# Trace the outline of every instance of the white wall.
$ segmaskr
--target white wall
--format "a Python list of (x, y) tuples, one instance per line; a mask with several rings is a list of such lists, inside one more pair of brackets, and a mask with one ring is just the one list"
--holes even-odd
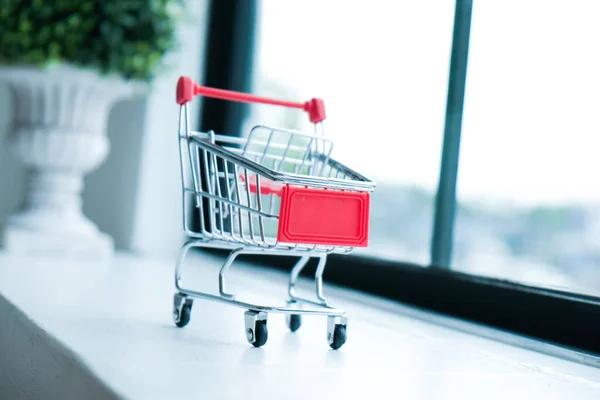
[(145, 117), (147, 109), (147, 99), (143, 97), (122, 101), (115, 105), (110, 115), (107, 128), (110, 142), (111, 150), (105, 163), (96, 170), (89, 174), (85, 181), (84, 204), (83, 209), (85, 214), (96, 223), (102, 231), (110, 233), (115, 241), (115, 246), (119, 249), (130, 249), (131, 245), (137, 193), (139, 180), (139, 167), (144, 136)]
[[(203, 61), (206, 28), (208, 24), (207, 14), (209, 1), (205, 0), (197, 0), (189, 3), (189, 21), (180, 27), (180, 50), (172, 55), (171, 62), (175, 68), (155, 82), (155, 87), (146, 104), (144, 137), (141, 144), (142, 152), (139, 173), (139, 180), (135, 211), (135, 220), (132, 236), (132, 249), (137, 252), (153, 256), (171, 255), (178, 250), (184, 239), (182, 231), (182, 205), (179, 154), (177, 135), (179, 108), (175, 100), (176, 80), (183, 75), (189, 76), (196, 81), (200, 80)], [(192, 102), (190, 115), (192, 126), (197, 123), (196, 116), (200, 99)]]
[[(17, 209), (24, 193), (25, 185), (25, 170), (12, 155), (5, 144), (6, 142), (12, 109), (9, 90), (5, 86), (0, 86), (0, 228), (4, 226), (6, 219), (10, 213)], [(0, 229), (1, 236), (4, 229)]]

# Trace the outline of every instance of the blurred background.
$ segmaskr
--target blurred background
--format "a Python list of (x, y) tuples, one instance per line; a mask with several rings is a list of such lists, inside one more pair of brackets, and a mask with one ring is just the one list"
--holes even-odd
[[(472, 18), (457, 193), (458, 199), (452, 265), (454, 270), (537, 285), (593, 294), (600, 294), (600, 187), (593, 180), (600, 161), (596, 154), (600, 124), (595, 111), (600, 108), (600, 54), (594, 50), (600, 27), (595, 21), (600, 15), (600, 3), (592, 0), (575, 0), (567, 7), (559, 1), (510, 0), (506, 1), (474, 1)], [(428, 265), (443, 135), (455, 2), (442, 0), (385, 2), (346, 1), (342, 7), (334, 1), (261, 1), (255, 91), (271, 95), (289, 93), (293, 96), (323, 96), (328, 107), (327, 135), (334, 140), (336, 155), (378, 183), (372, 202), (371, 242), (363, 254)], [(268, 117), (261, 107), (254, 107), (248, 125)]]
[[(104, 231), (113, 237), (118, 250), (170, 257), (182, 243), (179, 165), (176, 135), (178, 108), (173, 98), (177, 77), (186, 74), (202, 84), (298, 101), (322, 96), (328, 109), (325, 134), (334, 141), (334, 156), (378, 183), (372, 199), (370, 247), (356, 252), (356, 256), (371, 256), (428, 265), (444, 128), (455, 3), (450, 0), (396, 1), (337, 1), (296, 0), (226, 1), (188, 0), (185, 20), (177, 23), (178, 46), (168, 54), (170, 68), (157, 74), (148, 93), (116, 103), (106, 124), (111, 150), (105, 162), (86, 176), (82, 211)], [(600, 295), (600, 186), (593, 180), (600, 161), (596, 155), (600, 125), (596, 110), (600, 108), (600, 57), (595, 40), (600, 34), (600, 3), (593, 0), (574, 0), (569, 3), (551, 0), (474, 1), (472, 18), (458, 182), (458, 194), (452, 270), (583, 293)], [(261, 106), (233, 109), (199, 99), (192, 123), (201, 128), (241, 136), (258, 124), (311, 130), (302, 113)], [(0, 145), (0, 225), (20, 206), (27, 186), (27, 172), (2, 141)], [(8, 89), (0, 88), (0, 139), (7, 138), (13, 107)]]

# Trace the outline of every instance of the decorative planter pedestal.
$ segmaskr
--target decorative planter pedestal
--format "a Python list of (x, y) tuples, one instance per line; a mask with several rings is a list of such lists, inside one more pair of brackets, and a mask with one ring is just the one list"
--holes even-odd
[(28, 180), (26, 196), (20, 210), (8, 218), (4, 231), (4, 246), (7, 252), (34, 255), (65, 257), (110, 257), (114, 251), (112, 238), (99, 230), (82, 212), (83, 176), (98, 167), (106, 158), (110, 148), (106, 132), (106, 126), (109, 113), (114, 103), (119, 99), (132, 93), (131, 86), (118, 79), (101, 77), (94, 72), (69, 66), (60, 66), (43, 70), (30, 67), (0, 67), (0, 82), (9, 86), (13, 102), (13, 117), (7, 142), (16, 156), (28, 170)]

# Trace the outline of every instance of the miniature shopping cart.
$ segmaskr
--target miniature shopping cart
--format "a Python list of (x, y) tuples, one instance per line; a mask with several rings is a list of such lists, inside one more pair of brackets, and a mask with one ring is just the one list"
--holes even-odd
[[(245, 309), (245, 331), (248, 342), (258, 348), (267, 342), (267, 313), (284, 313), (289, 330), (294, 332), (301, 326), (301, 315), (327, 315), (327, 340), (332, 349), (339, 349), (346, 341), (347, 316), (344, 311), (333, 307), (323, 295), (322, 279), (327, 255), (333, 253), (348, 253), (356, 247), (367, 247), (370, 203), (370, 194), (374, 189), (374, 183), (331, 158), (333, 143), (325, 138), (323, 131), (325, 112), (323, 100), (315, 99), (302, 103), (274, 100), (247, 94), (199, 86), (187, 77), (180, 77), (177, 86), (177, 102), (180, 106), (179, 139), (183, 188), (184, 230), (189, 239), (182, 247), (175, 267), (174, 323), (181, 328), (189, 323), (194, 298), (222, 302)], [(188, 103), (197, 95), (241, 102), (250, 102), (285, 106), (305, 110), (316, 127), (314, 134), (262, 126), (255, 126), (245, 139), (216, 134), (212, 131), (205, 133), (189, 131)], [(225, 289), (225, 275), (236, 258), (243, 254), (255, 255), (262, 254), (293, 256), (300, 257), (290, 273), (287, 306), (269, 306), (252, 304), (238, 300)], [(182, 264), (189, 250), (194, 247), (205, 247), (231, 250), (220, 271), (218, 279), (219, 295), (182, 288)], [(316, 300), (300, 297), (295, 292), (296, 279), (312, 257), (318, 259), (315, 277)]]

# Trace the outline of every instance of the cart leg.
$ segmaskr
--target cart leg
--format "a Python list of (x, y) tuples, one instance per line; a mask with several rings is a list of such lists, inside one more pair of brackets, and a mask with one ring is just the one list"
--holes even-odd
[[(288, 293), (289, 294), (288, 307), (299, 302), (307, 302), (324, 306), (328, 306), (327, 300), (323, 294), (322, 276), (324, 272), (326, 261), (326, 255), (318, 255), (319, 261), (315, 274), (315, 283), (316, 295), (318, 302), (316, 303), (312, 301), (298, 297), (295, 292), (295, 284), (301, 272), (308, 262), (310, 258), (309, 256), (302, 256), (293, 268), (290, 274)], [(286, 317), (286, 323), (289, 329), (293, 332), (297, 331), (300, 327), (302, 323), (302, 319), (300, 314), (288, 314)]]
[(181, 280), (182, 273), (181, 271), (183, 263), (189, 251), (193, 247), (200, 247), (205, 241), (193, 239), (186, 242), (181, 248), (176, 262), (175, 273), (175, 286), (178, 291), (174, 294), (172, 315), (174, 323), (178, 327), (184, 327), (189, 323), (193, 304), (193, 299), (190, 297), (182, 293)]
[(244, 316), (246, 337), (249, 343), (256, 347), (260, 347), (264, 345), (267, 341), (268, 337), (267, 324), (267, 313), (250, 310), (245, 312)]
[[(297, 304), (295, 290), (295, 284), (297, 279), (299, 275), (310, 259), (310, 257), (306, 256), (302, 256), (291, 270), (290, 275), (288, 289), (288, 294), (289, 298), (286, 305), (291, 306)], [(286, 314), (286, 324), (291, 331), (292, 332), (296, 332), (300, 328), (302, 321), (301, 314)]]
[(328, 306), (328, 300), (324, 297), (323, 292), (322, 277), (325, 269), (326, 259), (327, 255), (320, 255), (319, 258), (319, 262), (316, 270), (315, 275), (316, 295), (318, 299), (324, 306)]
[(236, 295), (225, 293), (225, 275), (235, 259), (241, 254), (245, 252), (243, 248), (238, 248), (240, 249), (233, 250), (228, 257), (224, 264), (220, 270), (219, 275), (219, 292), (221, 296), (230, 300), (234, 300)]
[[(310, 258), (309, 256), (302, 256), (293, 268), (290, 274), (288, 293), (290, 300), (305, 301), (312, 303), (312, 301), (298, 297), (295, 292), (295, 284), (301, 272), (308, 262)], [(318, 255), (319, 261), (315, 274), (315, 284), (316, 296), (319, 302), (317, 303), (323, 306), (328, 306), (328, 302), (323, 293), (323, 279), (322, 277), (324, 272), (326, 261), (326, 255)]]
[(176, 263), (175, 272), (175, 286), (178, 291), (182, 291), (181, 284), (181, 274), (182, 276), (181, 270), (183, 262), (189, 251), (193, 247), (201, 247), (203, 241), (194, 239), (188, 241), (184, 244), (180, 250)]
[(288, 289), (288, 293), (290, 300), (296, 299), (295, 288), (295, 284), (297, 279), (299, 275), (310, 259), (310, 256), (302, 256), (294, 266), (290, 272), (290, 276)]

